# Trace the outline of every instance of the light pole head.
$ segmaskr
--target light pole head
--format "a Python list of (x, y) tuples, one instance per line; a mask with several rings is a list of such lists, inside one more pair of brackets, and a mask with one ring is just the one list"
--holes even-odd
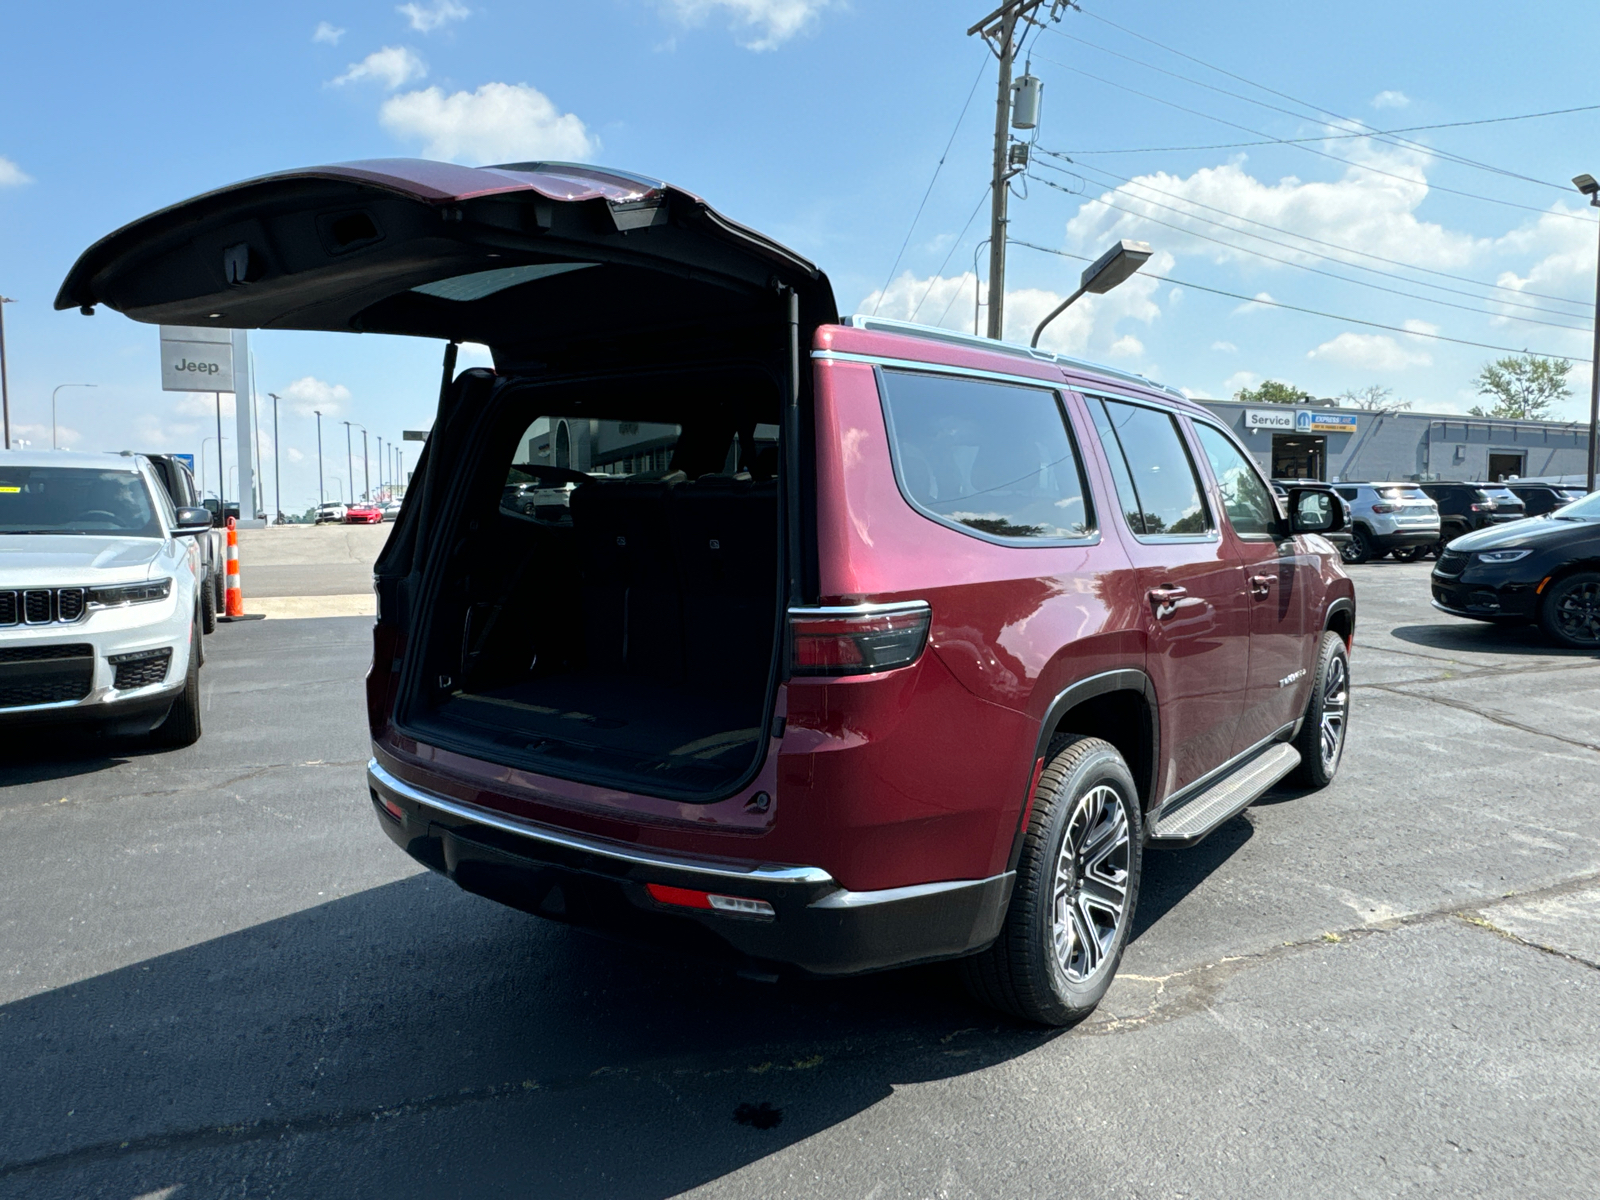
[(1573, 178), (1572, 182), (1580, 192), (1589, 197), (1592, 206), (1600, 207), (1600, 183), (1592, 176), (1588, 174), (1581, 174)]
[(1083, 271), (1080, 282), (1082, 290), (1094, 294), (1104, 294), (1128, 279), (1152, 256), (1153, 251), (1149, 243), (1124, 239), (1115, 244), (1093, 263)]

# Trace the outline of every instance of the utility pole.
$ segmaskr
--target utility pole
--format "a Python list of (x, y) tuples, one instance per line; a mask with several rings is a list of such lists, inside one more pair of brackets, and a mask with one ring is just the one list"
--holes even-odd
[[(353, 463), (352, 440), (351, 429), (352, 423), (348, 421), (341, 422), (346, 426), (347, 434), (347, 477), (351, 482), (353, 488)], [(342, 493), (341, 495), (341, 502), (343, 502)]]
[(1021, 169), (1010, 164), (1010, 132), (1012, 97), (1012, 68), (1017, 46), (1016, 31), (1019, 24), (1039, 24), (1032, 14), (1048, 2), (1053, 20), (1069, 5), (1069, 0), (1009, 0), (968, 30), (968, 37), (978, 33), (989, 43), (999, 62), (991, 193), (991, 218), (988, 285), (989, 303), (987, 337), (999, 340), (1003, 332), (1009, 184), (1009, 179)]
[(10, 298), (0, 295), (0, 418), (3, 418), (3, 447), (9, 450), (11, 446), (11, 428), (9, 406), (9, 399), (4, 334), (4, 304), (15, 302)]
[(316, 418), (318, 457), (319, 487), (319, 511), (325, 505), (325, 494), (323, 474), (323, 451), (320, 424), (321, 415), (320, 410), (313, 410)]
[(278, 395), (269, 392), (269, 396), (273, 401), (274, 415), (274, 425), (272, 439), (274, 454), (275, 478), (275, 513), (278, 523), (282, 522), (283, 512), (281, 505), (281, 473), (279, 456)]
[(371, 494), (368, 449), (368, 432), (363, 425), (363, 463), (364, 499), (367, 503), (371, 503)]

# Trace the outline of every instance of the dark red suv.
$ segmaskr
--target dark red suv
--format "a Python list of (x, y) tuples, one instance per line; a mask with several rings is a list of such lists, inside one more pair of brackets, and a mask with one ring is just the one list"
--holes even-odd
[[(1065, 1024), (1089, 1012), (1109, 984), (1129, 933), (1146, 845), (1191, 845), (1293, 770), (1311, 787), (1330, 781), (1345, 737), (1353, 589), (1324, 533), (1343, 524), (1325, 491), (1288, 489), (1286, 513), (1245, 452), (1205, 410), (1139, 376), (939, 330), (837, 315), (829, 281), (807, 261), (670, 186), (615, 172), (544, 163), (477, 169), (402, 159), (290, 172), (215, 192), (136, 222), (88, 250), (64, 284), (58, 307), (110, 306), (146, 322), (405, 333), (449, 341), (434, 431), (376, 572), (380, 606), (369, 686), (371, 800), (384, 831), (411, 855), (470, 890), (540, 915), (659, 944), (829, 975), (960, 957), (979, 996), (1026, 1019)], [(453, 370), (457, 340), (490, 344), (496, 369)]]

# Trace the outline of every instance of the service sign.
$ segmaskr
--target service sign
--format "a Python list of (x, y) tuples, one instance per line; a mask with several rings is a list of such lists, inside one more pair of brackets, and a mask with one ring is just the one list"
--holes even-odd
[(1250, 409), (1246, 411), (1246, 428), (1255, 429), (1287, 431), (1293, 432), (1296, 428), (1296, 415), (1294, 411), (1286, 408), (1274, 409)]
[(232, 331), (227, 329), (160, 326), (162, 390), (174, 391), (234, 392)]

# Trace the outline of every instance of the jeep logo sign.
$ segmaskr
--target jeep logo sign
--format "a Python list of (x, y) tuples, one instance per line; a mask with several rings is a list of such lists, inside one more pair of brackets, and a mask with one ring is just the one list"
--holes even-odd
[(163, 390), (178, 391), (234, 392), (232, 330), (224, 329), (161, 326), (161, 369)]

